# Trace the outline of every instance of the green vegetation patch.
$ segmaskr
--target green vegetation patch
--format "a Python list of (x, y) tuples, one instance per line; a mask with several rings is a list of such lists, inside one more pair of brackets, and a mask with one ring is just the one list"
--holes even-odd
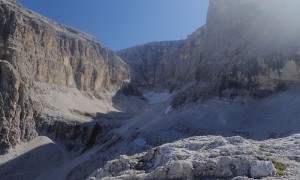
[(276, 169), (276, 174), (281, 176), (286, 174), (285, 173), (284, 171), (287, 169), (288, 165), (286, 164), (284, 164), (280, 162), (278, 162), (274, 160), (272, 160), (272, 162), (274, 165)]
[(132, 161), (134, 161), (138, 162), (140, 159), (136, 157), (129, 157), (128, 159)]

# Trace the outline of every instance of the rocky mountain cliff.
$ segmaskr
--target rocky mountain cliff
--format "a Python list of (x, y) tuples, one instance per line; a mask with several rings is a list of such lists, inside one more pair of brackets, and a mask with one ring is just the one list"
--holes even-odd
[(16, 70), (11, 64), (6, 61), (1, 60), (0, 63), (0, 118), (0, 133), (1, 131), (0, 140), (0, 154), (6, 153), (9, 148), (16, 145), (22, 141), (27, 141), (31, 139), (37, 135), (35, 127), (35, 123), (33, 118), (33, 109), (32, 105), (28, 96), (27, 88), (25, 84), (21, 79), (19, 74)]
[[(0, 108), (1, 116), (0, 125), (1, 136), (0, 140), (1, 144), (1, 153), (6, 152), (8, 148), (15, 145), (19, 140), (28, 140), (36, 135), (33, 114), (36, 116), (41, 113), (49, 112), (44, 109), (55, 109), (54, 104), (57, 100), (50, 97), (61, 93), (63, 88), (62, 97), (70, 92), (91, 99), (105, 98), (110, 99), (114, 92), (121, 88), (122, 84), (130, 79), (129, 67), (117, 56), (110, 50), (101, 45), (95, 38), (71, 28), (59, 24), (26, 9), (14, 1), (4, 0), (0, 0), (0, 39), (1, 77), (1, 104)], [(63, 116), (66, 111), (69, 111), (68, 108), (55, 116)], [(104, 91), (109, 91), (110, 94), (103, 95)], [(85, 102), (83, 98), (80, 103), (84, 106)]]
[(34, 81), (42, 83), (55, 84), (63, 86), (72, 87), (93, 92), (95, 94), (110, 85), (120, 85), (124, 79), (128, 79), (128, 69), (124, 62), (112, 52), (99, 43), (95, 38), (71, 28), (59, 24), (34, 13), (22, 7), (18, 4), (11, 1), (2, 0), (1, 3), (0, 15), (2, 19), (0, 27), (1, 36), (0, 40), (1, 46), (1, 58), (11, 63), (20, 73), (23, 79), (27, 81)]
[[(299, 82), (300, 78), (299, 70), (300, 28), (300, 24), (297, 20), (300, 16), (297, 9), (299, 3), (295, 0), (288, 3), (278, 0), (273, 1), (269, 0), (262, 1), (258, 0), (232, 0), (226, 1), (210, 0), (206, 24), (183, 41), (169, 42), (170, 46), (166, 47), (166, 43), (155, 43), (143, 45), (123, 50), (117, 53), (139, 73), (139, 69), (148, 69), (149, 74), (141, 74), (146, 79), (152, 79), (156, 76), (160, 77), (158, 83), (179, 80), (186, 82), (195, 82), (190, 91), (198, 88), (198, 92), (190, 92), (198, 99), (204, 96), (234, 96), (244, 94), (256, 97), (262, 97), (271, 93), (282, 89), (291, 83)], [(181, 44), (176, 46), (177, 50), (174, 53), (172, 44)], [(151, 81), (148, 83), (155, 83), (155, 81)], [(169, 64), (172, 68), (168, 69)], [(157, 53), (158, 49), (162, 50)], [(173, 68), (176, 73), (172, 72)]]
[(158, 84), (161, 85), (166, 83), (173, 84), (171, 83), (185, 82), (191, 78), (188, 73), (191, 67), (191, 60), (196, 59), (201, 42), (205, 33), (205, 27), (202, 27), (192, 34), (185, 40), (175, 41), (155, 42), (143, 45), (133, 47), (116, 52), (127, 63), (131, 66), (134, 72), (133, 75), (133, 81), (142, 86), (145, 85), (154, 85)]
[[(0, 101), (0, 153), (6, 155), (0, 155), (0, 178), (5, 179), (173, 179), (248, 179), (255, 178), (278, 179), (299, 179), (299, 142), (300, 123), (299, 103), (299, 54), (300, 40), (299, 3), (295, 0), (290, 0), (288, 4), (281, 0), (210, 0), (207, 23), (184, 40), (151, 43), (130, 48), (115, 53), (106, 48), (91, 36), (52, 21), (24, 8), (13, 0), (0, 0)], [(257, 100), (275, 92), (279, 93)], [(123, 58), (128, 65), (117, 54)]]

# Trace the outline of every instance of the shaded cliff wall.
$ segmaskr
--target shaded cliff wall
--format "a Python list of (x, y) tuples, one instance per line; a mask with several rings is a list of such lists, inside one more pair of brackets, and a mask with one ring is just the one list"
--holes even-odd
[(174, 41), (156, 42), (150, 43), (143, 45), (137, 46), (119, 51), (116, 53), (127, 63), (131, 66), (135, 73), (133, 76), (133, 78), (137, 83), (145, 85), (146, 84), (159, 84), (171, 82), (178, 81), (184, 82), (191, 77), (187, 77), (192, 61), (198, 52), (194, 49), (197, 49), (205, 32), (205, 28), (201, 26), (196, 32), (191, 35), (185, 40)]
[[(185, 40), (181, 41), (181, 45), (175, 53), (164, 47), (166, 49), (162, 55), (158, 56), (153, 55), (150, 62), (160, 62), (165, 54), (170, 57), (166, 66), (171, 64), (170, 69), (174, 70), (178, 77), (170, 75), (166, 69), (160, 73), (162, 82), (170, 79), (177, 80), (184, 79), (184, 83), (194, 82), (197, 84), (190, 88), (186, 88), (182, 91), (189, 91), (188, 89), (197, 90), (196, 97), (201, 97), (205, 94), (209, 94), (215, 96), (221, 96), (228, 91), (235, 90), (235, 94), (249, 94), (253, 96), (263, 96), (268, 93), (277, 91), (287, 85), (300, 82), (299, 66), (300, 52), (300, 22), (298, 21), (300, 14), (298, 10), (300, 6), (299, 2), (295, 0), (289, 1), (289, 3), (279, 0), (211, 0), (209, 5), (206, 25), (199, 29)], [(152, 49), (158, 49), (162, 48), (162, 43), (155, 43), (155, 48), (146, 48), (147, 45), (135, 47), (123, 50), (118, 54), (135, 69), (138, 69), (133, 64), (141, 61), (135, 61), (135, 59), (150, 60), (145, 54), (156, 54)], [(178, 59), (179, 64), (175, 69), (172, 65), (174, 59)], [(184, 61), (180, 61), (183, 57)], [(148, 67), (144, 64), (144, 68)]]

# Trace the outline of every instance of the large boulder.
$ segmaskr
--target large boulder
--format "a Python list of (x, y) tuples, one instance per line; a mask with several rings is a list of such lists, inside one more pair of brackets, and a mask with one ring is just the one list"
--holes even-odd
[(251, 177), (256, 178), (261, 178), (275, 175), (276, 170), (273, 163), (270, 161), (259, 161), (257, 162), (256, 163), (256, 164), (252, 166), (250, 171), (251, 175)]
[(275, 175), (275, 168), (271, 161), (264, 161), (257, 158), (258, 154), (261, 154), (258, 147), (249, 141), (237, 136), (235, 137), (225, 138), (218, 136), (205, 136), (201, 137), (193, 137), (170, 143), (151, 149), (144, 153), (128, 156), (123, 155), (116, 159), (107, 162), (104, 166), (93, 173), (91, 177), (102, 178), (111, 178), (128, 179), (130, 178), (151, 179), (225, 179), (246, 176), (256, 178), (271, 177)]

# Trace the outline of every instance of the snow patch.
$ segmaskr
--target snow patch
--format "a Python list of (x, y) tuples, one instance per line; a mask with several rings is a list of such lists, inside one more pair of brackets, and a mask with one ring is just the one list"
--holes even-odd
[(148, 99), (149, 104), (155, 104), (167, 101), (172, 95), (173, 94), (167, 93), (160, 93), (150, 92), (143, 95)]
[(172, 111), (172, 109), (173, 111), (172, 106), (169, 106), (164, 112), (163, 114), (165, 115)]
[(124, 79), (123, 82), (130, 83), (130, 79)]
[(152, 148), (152, 146), (148, 144), (146, 140), (143, 138), (138, 138), (134, 140), (134, 143), (139, 146), (143, 147)]

